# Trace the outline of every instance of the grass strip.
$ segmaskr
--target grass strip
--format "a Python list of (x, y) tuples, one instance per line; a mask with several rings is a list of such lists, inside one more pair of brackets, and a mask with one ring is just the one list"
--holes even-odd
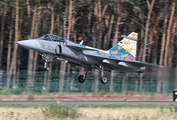
[(0, 104), (0, 107), (9, 108), (37, 108), (35, 109), (48, 106), (49, 105), (43, 105), (29, 104)]
[[(154, 105), (148, 104), (140, 105), (136, 105), (120, 104), (114, 104), (104, 105), (88, 104), (83, 104), (81, 105), (75, 105), (79, 108), (108, 108), (112, 109), (121, 108), (162, 108), (160, 107), (167, 108), (177, 108), (177, 105)], [(29, 104), (0, 104), (0, 107), (11, 108), (41, 108), (49, 106), (47, 105), (43, 105), (31, 104), (27, 105)]]
[(81, 104), (83, 105), (78, 105), (78, 107), (83, 108), (109, 108), (113, 109), (120, 108), (159, 108), (163, 107), (166, 108), (173, 107), (177, 107), (177, 105), (155, 105), (147, 104), (139, 105), (135, 105), (121, 104), (116, 104), (102, 105), (88, 104)]

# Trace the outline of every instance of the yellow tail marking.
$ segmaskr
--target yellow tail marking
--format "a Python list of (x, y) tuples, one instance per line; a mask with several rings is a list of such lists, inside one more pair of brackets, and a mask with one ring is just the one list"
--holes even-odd
[(125, 45), (119, 45), (121, 46), (117, 46), (117, 47), (119, 51), (124, 48), (121, 47)]
[(125, 52), (131, 52), (133, 50), (137, 50), (135, 49), (130, 48), (129, 50), (127, 47)]
[(114, 51), (111, 51), (112, 54), (117, 54), (118, 53), (117, 49), (114, 53)]
[(121, 57), (128, 57), (128, 54), (123, 55), (123, 53)]
[(130, 44), (133, 43), (129, 41), (131, 40), (126, 41), (126, 40), (122, 42), (126, 45), (126, 44)]

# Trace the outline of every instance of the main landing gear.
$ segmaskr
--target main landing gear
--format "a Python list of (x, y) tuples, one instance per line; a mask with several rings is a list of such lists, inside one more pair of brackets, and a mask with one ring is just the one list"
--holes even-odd
[(79, 75), (78, 80), (80, 83), (84, 83), (85, 79), (85, 76), (83, 75)]
[[(99, 66), (95, 65), (92, 65), (99, 70), (100, 70), (101, 74), (101, 76), (100, 80), (102, 84), (106, 84), (108, 81), (107, 77), (105, 76), (104, 75), (104, 69), (103, 65)], [(88, 70), (87, 69), (84, 75), (80, 75), (78, 78), (78, 80), (80, 83), (84, 83), (87, 73)]]
[(42, 60), (46, 61), (44, 62), (44, 66), (43, 70), (46, 71), (50, 70), (49, 69), (47, 64), (49, 63), (47, 62), (50, 62), (49, 58), (50, 60), (50, 55), (48, 54), (42, 53)]
[(101, 76), (100, 80), (102, 84), (106, 84), (108, 81), (107, 77), (105, 76)]
[(84, 83), (85, 81), (86, 76), (88, 71), (88, 69), (86, 69), (86, 71), (84, 75), (79, 75), (78, 80), (80, 83)]
[(93, 66), (96, 67), (99, 71), (100, 69), (101, 75), (101, 76), (100, 80), (102, 84), (106, 84), (108, 81), (107, 77), (105, 76), (104, 75), (104, 66), (102, 65), (99, 66), (95, 65)]

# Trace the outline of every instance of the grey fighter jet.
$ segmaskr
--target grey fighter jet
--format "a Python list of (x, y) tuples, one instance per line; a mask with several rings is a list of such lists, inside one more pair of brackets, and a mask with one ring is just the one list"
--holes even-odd
[(42, 58), (44, 61), (45, 59), (44, 68), (46, 70), (48, 70), (47, 64), (49, 61), (49, 55), (54, 55), (58, 57), (57, 59), (66, 61), (68, 63), (81, 66), (85, 68), (86, 68), (85, 74), (83, 75), (79, 75), (78, 80), (81, 84), (85, 81), (86, 75), (89, 68), (94, 68), (99, 70), (101, 74), (101, 79), (100, 79), (103, 84), (106, 84), (108, 80), (106, 76), (104, 74), (104, 70), (117, 70), (123, 72), (135, 72), (142, 73), (145, 71), (145, 67), (149, 66), (162, 67), (164, 66), (161, 66), (134, 60), (136, 57), (136, 47), (138, 39), (137, 38), (138, 34), (134, 32), (133, 32), (127, 36), (122, 35), (123, 39), (119, 42), (113, 47), (109, 50), (102, 50), (90, 47), (83, 45), (83, 41), (80, 42), (80, 44), (74, 43), (61, 37), (52, 34), (48, 34), (41, 37), (37, 39), (26, 40), (18, 41), (17, 44), (26, 48), (41, 52)]

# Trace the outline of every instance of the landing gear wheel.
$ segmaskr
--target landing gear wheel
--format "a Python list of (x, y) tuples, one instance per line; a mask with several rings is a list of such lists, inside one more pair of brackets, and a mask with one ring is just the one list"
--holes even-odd
[(48, 66), (47, 68), (43, 68), (43, 71), (49, 71), (49, 70)]
[(78, 77), (78, 81), (81, 83), (83, 83), (85, 81), (84, 76), (85, 75), (81, 75)]
[(108, 81), (107, 77), (106, 76), (102, 76), (101, 79), (100, 79), (102, 84), (106, 84)]

